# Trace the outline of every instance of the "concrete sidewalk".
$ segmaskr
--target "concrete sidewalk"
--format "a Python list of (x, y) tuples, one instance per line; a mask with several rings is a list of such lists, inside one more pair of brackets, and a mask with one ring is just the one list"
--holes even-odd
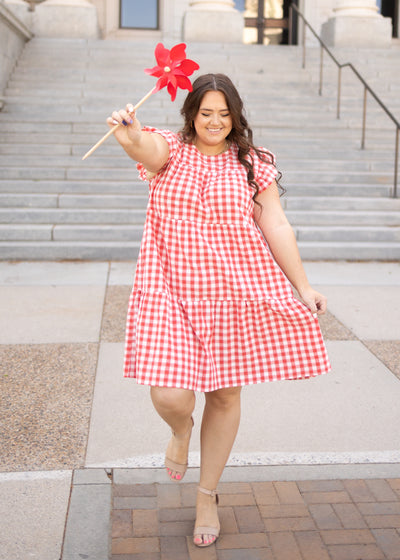
[[(200, 423), (203, 398), (199, 394), (189, 461), (191, 467), (182, 485), (169, 484), (161, 467), (170, 430), (160, 422), (151, 405), (148, 389), (122, 377), (124, 322), (134, 271), (134, 262), (0, 262), (0, 380), (1, 384), (0, 503), (1, 520), (0, 560), (35, 558), (43, 560), (97, 559), (140, 560), (194, 558), (243, 559), (304, 560), (400, 558), (400, 517), (400, 405), (400, 263), (305, 262), (311, 283), (329, 297), (329, 313), (320, 320), (333, 367), (332, 373), (313, 380), (252, 386), (243, 390), (243, 415), (240, 431), (221, 486), (223, 526), (226, 535), (212, 551), (193, 549), (186, 537), (193, 522), (194, 485), (198, 477)], [(304, 525), (292, 524), (296, 504), (281, 498), (277, 488), (302, 500)], [(356, 480), (371, 509), (361, 507), (343, 480)], [(279, 511), (280, 531), (271, 531), (271, 512), (261, 508), (272, 506), (289, 506)], [(338, 527), (325, 529), (315, 511), (337, 516)], [(360, 527), (350, 527), (340, 509), (361, 517)], [(277, 544), (289, 530), (292, 549)], [(260, 501), (260, 488), (265, 486), (273, 502)], [(257, 521), (253, 527), (238, 521), (247, 514)], [(139, 520), (136, 529), (129, 520), (131, 535), (127, 536), (127, 518)], [(324, 534), (339, 528), (345, 535)], [(372, 511), (379, 512), (380, 520), (372, 521)], [(113, 542), (110, 537), (111, 517), (114, 523)], [(329, 484), (318, 486), (317, 481), (330, 480)], [(332, 542), (337, 536), (346, 542)], [(249, 539), (251, 533), (264, 535)]]

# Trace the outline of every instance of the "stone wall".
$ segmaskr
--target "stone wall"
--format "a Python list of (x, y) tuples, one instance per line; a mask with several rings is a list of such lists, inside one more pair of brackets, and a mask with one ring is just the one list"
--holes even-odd
[(32, 36), (32, 34), (29, 29), (2, 0), (0, 0), (0, 109), (2, 105), (1, 96), (7, 84), (8, 79), (23, 49), (25, 44)]

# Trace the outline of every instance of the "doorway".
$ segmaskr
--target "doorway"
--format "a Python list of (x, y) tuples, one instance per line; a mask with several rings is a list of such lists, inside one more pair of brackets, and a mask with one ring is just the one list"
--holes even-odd
[(388, 17), (392, 19), (392, 36), (397, 38), (399, 35), (399, 0), (381, 0), (378, 4), (380, 8), (380, 12), (384, 17)]
[(292, 0), (236, 0), (235, 5), (236, 9), (244, 12), (245, 23), (244, 38), (244, 43), (251, 44), (255, 43), (269, 45), (284, 44), (288, 44), (288, 20), (289, 6)]

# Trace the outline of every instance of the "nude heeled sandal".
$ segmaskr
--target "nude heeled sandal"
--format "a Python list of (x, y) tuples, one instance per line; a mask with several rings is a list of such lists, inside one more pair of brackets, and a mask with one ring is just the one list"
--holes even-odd
[[(177, 463), (171, 459), (166, 456), (165, 459), (165, 468), (171, 471), (175, 471), (181, 475), (180, 478), (172, 478), (169, 472), (169, 479), (175, 482), (180, 482), (183, 478), (187, 470), (188, 462), (181, 464)], [(193, 428), (194, 424), (193, 416), (191, 417), (192, 424), (190, 428), (184, 435), (185, 436), (192, 433), (191, 432)], [(175, 432), (171, 430), (174, 437), (177, 436)]]
[[(215, 543), (220, 533), (220, 528), (218, 527), (198, 526), (194, 528), (193, 539), (195, 539), (198, 537), (202, 537), (205, 535), (210, 535), (216, 538), (211, 542), (207, 543), (198, 543), (194, 542), (195, 546), (200, 547), (205, 547), (210, 546)], [(203, 488), (199, 486), (198, 491), (204, 494), (208, 495), (213, 499), (215, 496), (217, 506), (219, 503), (219, 499), (218, 494), (216, 490), (210, 490)]]

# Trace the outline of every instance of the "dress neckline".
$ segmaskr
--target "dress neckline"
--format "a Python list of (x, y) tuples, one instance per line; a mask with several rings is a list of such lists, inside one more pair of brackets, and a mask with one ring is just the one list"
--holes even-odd
[(234, 145), (233, 143), (230, 143), (229, 147), (225, 150), (224, 151), (214, 155), (209, 155), (205, 154), (198, 149), (195, 145), (195, 144), (192, 143), (188, 146), (192, 147), (193, 151), (199, 155), (200, 157), (213, 161), (213, 160), (222, 159), (226, 158), (231, 152)]

